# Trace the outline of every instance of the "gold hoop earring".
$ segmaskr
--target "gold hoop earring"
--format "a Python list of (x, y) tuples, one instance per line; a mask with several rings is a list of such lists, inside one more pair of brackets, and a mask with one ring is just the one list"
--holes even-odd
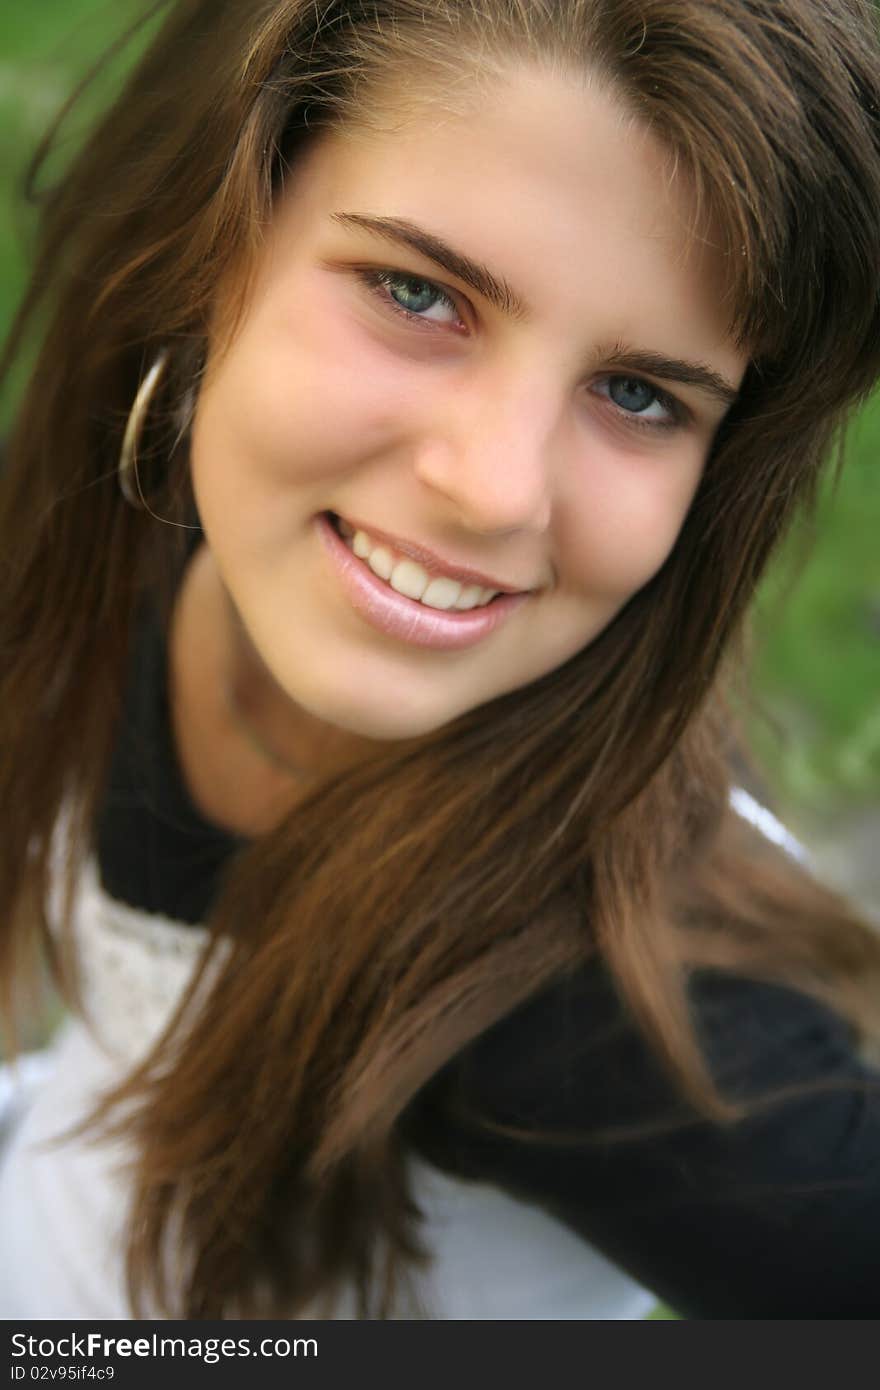
[(127, 503), (137, 510), (149, 510), (141, 490), (137, 467), (137, 448), (145, 419), (156, 388), (167, 364), (168, 352), (164, 348), (157, 356), (140, 384), (127, 420), (118, 461), (118, 480), (121, 492)]

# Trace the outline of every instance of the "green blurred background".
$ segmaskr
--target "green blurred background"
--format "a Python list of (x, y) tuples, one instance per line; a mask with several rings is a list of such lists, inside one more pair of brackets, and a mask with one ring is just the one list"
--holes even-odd
[[(851, 433), (846, 467), (837, 493), (827, 486), (814, 538), (800, 529), (764, 584), (757, 611), (754, 687), (763, 717), (751, 717), (749, 727), (775, 809), (799, 833), (827, 848), (835, 844), (865, 861), (852, 867), (860, 889), (880, 902), (880, 884), (869, 847), (880, 843), (873, 817), (880, 815), (880, 469), (876, 462), (880, 441), (880, 398), (864, 410)], [(144, 8), (144, 0), (43, 0), (27, 7), (18, 0), (0, 0), (3, 40), (0, 64), (0, 299), (0, 328), (8, 325), (26, 273), (32, 214), (25, 206), (20, 190), (27, 162), (51, 118), (92, 63)], [(102, 73), (65, 123), (48, 175), (78, 141), (96, 110), (107, 101), (152, 28), (148, 26)], [(809, 561), (794, 564), (809, 543)]]

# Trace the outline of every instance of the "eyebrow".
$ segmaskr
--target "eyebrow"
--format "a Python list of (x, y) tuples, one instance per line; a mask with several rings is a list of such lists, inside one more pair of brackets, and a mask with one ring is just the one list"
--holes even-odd
[[(405, 219), (336, 211), (330, 217), (341, 225), (362, 229), (398, 246), (414, 251), (469, 286), (506, 317), (520, 321), (530, 316), (527, 305), (504, 278), (495, 275), (482, 263), (451, 247), (435, 234)], [(666, 381), (693, 386), (730, 407), (740, 393), (734, 385), (704, 363), (671, 357), (654, 351), (632, 348), (618, 343), (602, 358), (625, 370), (646, 374)]]
[(655, 377), (667, 381), (696, 387), (729, 407), (738, 399), (739, 391), (733, 384), (704, 363), (671, 357), (648, 350), (630, 348), (618, 342), (607, 354), (603, 354), (603, 360), (618, 368)]
[(332, 219), (342, 224), (361, 228), (397, 245), (415, 251), (471, 287), (505, 316), (521, 320), (529, 315), (524, 303), (504, 279), (496, 276), (483, 264), (454, 249), (437, 236), (407, 220), (397, 218), (372, 216), (342, 212), (332, 214)]

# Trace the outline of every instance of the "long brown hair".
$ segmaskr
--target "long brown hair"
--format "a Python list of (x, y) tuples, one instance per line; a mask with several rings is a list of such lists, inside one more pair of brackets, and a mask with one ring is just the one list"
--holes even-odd
[[(688, 972), (706, 966), (784, 982), (821, 998), (848, 1017), (865, 1040), (880, 1038), (880, 943), (851, 907), (730, 813), (730, 762), (740, 741), (727, 696), (746, 658), (750, 598), (794, 515), (813, 506), (821, 468), (847, 416), (880, 372), (876, 235), (880, 220), (880, 49), (868, 0), (323, 0), (178, 0), (120, 97), (46, 202), (31, 288), (7, 347), (6, 364), (39, 322), (40, 352), (11, 437), (0, 499), (1, 798), (6, 814), (0, 845), (0, 976), (14, 1033), (13, 990), (41, 941), (69, 998), (77, 998), (69, 909), (117, 737), (133, 614), (142, 593), (160, 594), (166, 621), (186, 533), (125, 505), (115, 479), (122, 429), (144, 367), (163, 345), (172, 362), (139, 452), (153, 511), (165, 519), (192, 518), (182, 406), (198, 378), (216, 286), (234, 272), (243, 291), (282, 169), (320, 128), (359, 121), (426, 92), (452, 100), (469, 62), (475, 77), (515, 58), (598, 71), (667, 144), (724, 240), (732, 331), (752, 355), (740, 397), (719, 429), (696, 497), (668, 561), (589, 646), (554, 672), (325, 785), (232, 859), (207, 922), (217, 974), (202, 1005), (200, 973), (158, 1045), (101, 1111), (136, 1142), (127, 1275), (135, 1309), (149, 1291), (170, 1316), (288, 1315), (353, 1275), (365, 1315), (387, 1312), (396, 1273), (419, 1248), (406, 1188), (401, 1122), (413, 1097), (458, 1050), (521, 1002), (600, 952), (626, 1006), (692, 1105), (721, 1124), (740, 1113), (713, 1085), (688, 1011)], [(72, 808), (61, 948), (47, 925), (51, 837), (63, 805)], [(170, 1275), (161, 1251), (173, 1228), (187, 1268)]]

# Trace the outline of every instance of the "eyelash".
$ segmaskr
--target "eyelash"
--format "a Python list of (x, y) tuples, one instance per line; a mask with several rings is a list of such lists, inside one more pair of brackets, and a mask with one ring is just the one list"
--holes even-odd
[[(451, 309), (460, 317), (458, 306), (448, 293), (434, 282), (421, 276), (388, 268), (376, 269), (359, 268), (356, 272), (358, 277), (379, 301), (383, 308), (401, 316), (410, 323), (422, 328), (427, 324), (429, 328), (437, 326), (433, 322), (399, 304), (387, 291), (390, 284), (408, 282), (422, 285), (434, 292), (438, 301)], [(642, 418), (638, 413), (625, 411), (607, 397), (614, 412), (629, 427), (644, 431), (667, 431), (681, 428), (690, 418), (689, 412), (677, 398), (662, 390), (646, 379), (623, 372), (605, 374), (597, 379), (600, 385), (622, 377), (647, 385), (654, 395), (655, 400), (668, 412), (670, 419)]]
[(357, 274), (371, 292), (376, 295), (382, 305), (401, 315), (410, 322), (421, 325), (430, 322), (421, 315), (407, 309), (385, 292), (390, 284), (409, 282), (425, 286), (435, 293), (439, 301), (454, 311), (460, 317), (458, 307), (449, 294), (433, 282), (417, 275), (386, 269), (358, 269)]

